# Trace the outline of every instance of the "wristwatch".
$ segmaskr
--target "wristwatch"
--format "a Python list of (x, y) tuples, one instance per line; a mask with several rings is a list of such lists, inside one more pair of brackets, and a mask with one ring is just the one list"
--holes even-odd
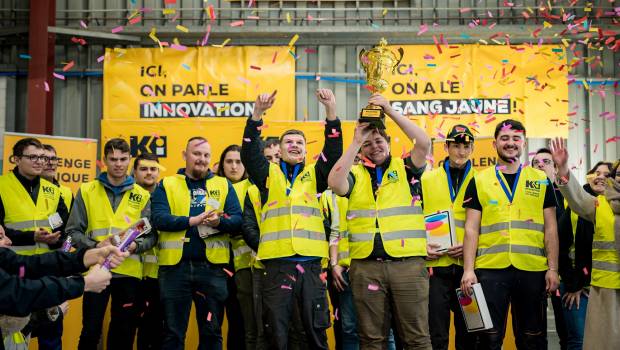
[(331, 269), (332, 269), (339, 264), (337, 262), (335, 263), (331, 261), (330, 260), (329, 267)]

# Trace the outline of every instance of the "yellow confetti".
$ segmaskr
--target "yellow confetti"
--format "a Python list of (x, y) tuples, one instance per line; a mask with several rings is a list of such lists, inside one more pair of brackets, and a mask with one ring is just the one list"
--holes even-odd
[(174, 14), (176, 13), (176, 9), (174, 8), (167, 8), (163, 9), (163, 15), (169, 15)]
[(297, 34), (295, 34), (289, 42), (288, 46), (290, 47), (288, 48), (292, 48), (293, 46), (299, 38), (299, 35)]
[(535, 12), (529, 7), (527, 7), (527, 10), (531, 13), (533, 14)]
[(286, 15), (286, 19), (287, 23), (289, 23), (290, 25), (291, 21), (291, 17), (289, 12), (287, 12)]
[(388, 14), (388, 10), (386, 7), (384, 10), (383, 8), (382, 15), (382, 16), (386, 16), (387, 12)]
[(215, 47), (222, 48), (229, 42), (230, 42), (230, 40), (232, 39), (228, 38), (221, 44), (215, 44), (211, 46)]
[(479, 42), (484, 43), (482, 44), (488, 45), (488, 42), (486, 40), (480, 39), (479, 38)]
[(114, 52), (118, 54), (119, 55), (124, 55), (127, 51), (126, 49), (118, 48), (114, 48)]
[(176, 28), (177, 30), (187, 33), (189, 32), (189, 29), (181, 25), (177, 25)]
[(543, 22), (543, 27), (546, 28), (551, 28), (552, 26), (552, 24), (546, 21)]
[(150, 30), (149, 36), (152, 40), (158, 43), (160, 42), (156, 35), (156, 28), (154, 27), (152, 27), (151, 32)]
[(598, 28), (596, 27), (590, 27), (589, 31), (592, 32), (598, 32)]
[(180, 45), (180, 40), (179, 42), (178, 38), (174, 37), (176, 38), (173, 38), (173, 43), (176, 45)]
[(569, 40), (564, 38), (561, 39), (562, 43), (566, 46), (564, 47), (569, 47)]
[(585, 89), (588, 90), (589, 90), (589, 86), (586, 80), (584, 79), (582, 82)]
[(129, 20), (132, 19), (140, 14), (140, 12), (136, 10), (136, 11), (133, 12), (128, 18)]

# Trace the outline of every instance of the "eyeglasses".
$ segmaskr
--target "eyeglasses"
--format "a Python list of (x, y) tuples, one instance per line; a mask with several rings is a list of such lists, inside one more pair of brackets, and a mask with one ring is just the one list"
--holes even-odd
[(21, 155), (20, 158), (24, 158), (28, 159), (32, 162), (34, 162), (38, 161), (44, 163), (48, 162), (50, 159), (50, 158), (44, 155), (41, 155), (32, 154), (28, 155)]
[(51, 164), (57, 164), (59, 160), (59, 158), (55, 156), (48, 158), (48, 162)]
[(548, 159), (539, 160), (537, 159), (532, 162), (533, 165), (537, 165), (541, 163), (544, 163), (546, 165), (550, 165), (552, 164), (552, 160)]

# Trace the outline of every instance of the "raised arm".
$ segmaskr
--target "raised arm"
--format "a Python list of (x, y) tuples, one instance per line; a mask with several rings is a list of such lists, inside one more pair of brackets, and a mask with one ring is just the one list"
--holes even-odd
[(361, 123), (356, 126), (354, 134), (353, 140), (345, 152), (336, 163), (329, 173), (328, 180), (328, 184), (334, 193), (340, 196), (346, 196), (349, 190), (349, 182), (348, 178), (356, 156), (363, 143), (372, 132), (372, 128), (369, 123)]
[(269, 162), (263, 154), (261, 147), (261, 141), (260, 137), (263, 124), (262, 115), (272, 106), (275, 101), (277, 90), (270, 94), (261, 94), (256, 99), (252, 117), (247, 120), (242, 142), (241, 153), (241, 159), (245, 167), (252, 182), (257, 185), (261, 192), (265, 190), (266, 186), (266, 180), (269, 174)]
[(557, 178), (559, 190), (567, 201), (570, 208), (574, 212), (579, 216), (591, 222), (594, 222), (597, 202), (596, 198), (585, 191), (571, 173), (567, 165), (569, 157), (565, 139), (557, 138), (551, 141), (551, 150), (553, 159), (558, 168), (558, 174)]
[(431, 145), (431, 141), (426, 132), (394, 109), (391, 106), (388, 100), (383, 96), (379, 94), (373, 94), (369, 99), (370, 104), (381, 106), (387, 115), (392, 119), (414, 144), (413, 148), (411, 151), (411, 159), (414, 165), (419, 168), (425, 166), (426, 162), (426, 158), (429, 153)]
[(340, 120), (337, 119), (336, 112), (336, 100), (332, 91), (328, 89), (318, 89), (315, 94), (320, 103), (324, 105), (327, 117), (326, 121), (324, 134), (325, 138), (324, 145), (322, 152), (324, 157), (320, 157), (316, 164), (315, 168), (317, 179), (317, 193), (321, 193), (328, 188), (328, 175), (333, 166), (342, 155), (343, 149), (342, 132)]

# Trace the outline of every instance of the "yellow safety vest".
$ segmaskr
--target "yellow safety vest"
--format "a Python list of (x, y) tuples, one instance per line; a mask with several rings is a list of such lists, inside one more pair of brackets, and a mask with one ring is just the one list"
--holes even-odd
[(335, 230), (338, 232), (338, 242), (330, 242), (330, 245), (334, 244), (338, 244), (338, 254), (337, 259), (339, 265), (346, 267), (350, 266), (349, 244), (348, 240), (347, 221), (346, 214), (347, 216), (348, 199), (345, 197), (338, 196), (330, 190), (326, 190), (321, 197), (322, 206), (324, 211), (328, 213), (331, 218), (331, 222), (330, 227), (332, 231)]
[[(260, 221), (261, 217), (260, 213), (262, 205), (260, 195), (260, 191), (256, 185), (251, 185), (247, 191), (247, 195), (250, 199), (253, 205), (253, 209), (257, 222), (260, 228)], [(264, 269), (264, 266), (257, 257), (256, 253), (252, 250), (251, 257), (250, 266), (253, 268)]]
[(377, 191), (376, 199), (374, 198), (370, 174), (362, 164), (354, 166), (351, 171), (355, 178), (355, 184), (349, 197), (347, 215), (348, 223), (347, 227), (350, 255), (350, 259), (365, 259), (372, 253), (375, 234), (379, 233), (386, 252), (393, 257), (426, 256), (426, 233), (420, 200), (414, 201), (410, 189), (403, 160), (399, 158), (392, 158), (389, 167), (385, 170), (382, 182)]
[(70, 212), (72, 208), (73, 196), (72, 190), (68, 187), (63, 185), (59, 186), (62, 197), (64, 203), (67, 208), (68, 212)]
[(157, 255), (158, 250), (156, 246), (152, 248), (142, 254), (143, 272), (143, 277), (146, 277), (156, 279), (158, 278), (158, 266), (159, 268)]
[[(453, 190), (449, 184), (447, 174), (444, 167), (439, 167), (433, 170), (423, 173), (421, 180), (423, 199), (423, 209), (424, 215), (428, 215), (445, 210), (451, 210), (453, 214), (454, 218), (456, 237), (458, 243), (462, 245), (464, 236), (464, 228), (466, 216), (466, 211), (463, 207), (464, 194), (469, 183), (476, 173), (472, 166), (468, 172), (459, 188), (459, 192), (455, 194), (454, 202), (452, 202), (451, 193)], [(427, 261), (426, 265), (429, 267), (443, 267), (455, 264), (462, 266), (464, 260), (451, 258), (448, 254), (445, 254), (436, 260)]]
[(29, 346), (28, 341), (27, 343), (26, 338), (21, 331), (20, 331), (7, 335), (3, 340), (5, 350), (27, 350)]
[[(85, 234), (90, 238), (98, 242), (103, 241), (113, 235), (122, 231), (141, 218), (141, 213), (146, 206), (150, 198), (150, 193), (135, 183), (131, 189), (125, 192), (115, 212), (112, 207), (104, 186), (100, 181), (95, 180), (81, 185), (80, 189), (81, 195), (85, 205), (87, 215), (88, 223)], [(137, 278), (142, 278), (143, 268), (140, 255), (136, 254), (131, 254), (122, 264), (114, 269), (113, 272), (119, 274)]]
[[(522, 168), (516, 187), (513, 202), (510, 203), (497, 177), (495, 167), (490, 167), (477, 174), (475, 178), (478, 197), (482, 207), (481, 226), (475, 268), (500, 269), (512, 265), (521, 270), (530, 271), (542, 271), (547, 270), (547, 261), (544, 244), (544, 216), (543, 211), (545, 192), (548, 184), (545, 173), (531, 167)], [(508, 186), (502, 174), (498, 171), (504, 183)]]
[[(40, 184), (36, 204), (32, 201), (31, 197), (12, 171), (0, 177), (0, 197), (4, 206), (5, 214), (5, 218), (4, 223), (7, 228), (23, 231), (34, 231), (38, 228), (44, 228), (51, 232), (51, 227), (48, 220), (49, 216), (57, 212), (58, 205), (60, 198), (60, 192), (57, 186), (40, 177)], [(10, 248), (18, 254), (23, 255), (31, 255), (49, 252), (50, 250), (47, 244), (37, 242), (33, 245), (25, 246), (11, 246)]]
[[(236, 272), (242, 269), (251, 267), (252, 253), (252, 249), (247, 245), (242, 237), (231, 239), (231, 243), (233, 251), (233, 256), (234, 268)], [(232, 185), (234, 189), (241, 206), (242, 210), (244, 209), (244, 203), (248, 188), (252, 186), (251, 182), (247, 179), (236, 183)]]
[(598, 206), (596, 210), (595, 224), (592, 251), (592, 262), (591, 285), (604, 288), (613, 289), (620, 289), (620, 259), (615, 247), (614, 220), (614, 214), (609, 204), (604, 195), (598, 195)]
[[(267, 200), (261, 209), (260, 238), (258, 257), (262, 260), (300, 255), (328, 258), (328, 243), (324, 230), (319, 198), (317, 197), (316, 186), (315, 165), (306, 166), (291, 184), (278, 165), (270, 164), (267, 186), (269, 192)], [(290, 192), (287, 196), (287, 188)]]
[(579, 217), (578, 216), (574, 211), (571, 211), (570, 217), (572, 230), (573, 240), (573, 241), (569, 250), (569, 258), (571, 259), (572, 263), (572, 267), (575, 267), (575, 247), (576, 231)]
[[(177, 174), (163, 178), (163, 184), (171, 210), (171, 214), (177, 216), (189, 216), (191, 199), (189, 190), (184, 175)], [(168, 266), (177, 264), (181, 261), (185, 240), (186, 230), (172, 232), (164, 231), (159, 231), (159, 242), (158, 261), (160, 266)], [(229, 234), (225, 233), (221, 233), (211, 237), (204, 239), (206, 246), (205, 253), (207, 260), (213, 264), (225, 264), (229, 263), (230, 255), (230, 243)], [(219, 202), (219, 210), (223, 211), (228, 193), (228, 181), (225, 177), (214, 176), (206, 181), (205, 185), (207, 198), (213, 198)], [(210, 206), (205, 205), (205, 211), (213, 210)]]

